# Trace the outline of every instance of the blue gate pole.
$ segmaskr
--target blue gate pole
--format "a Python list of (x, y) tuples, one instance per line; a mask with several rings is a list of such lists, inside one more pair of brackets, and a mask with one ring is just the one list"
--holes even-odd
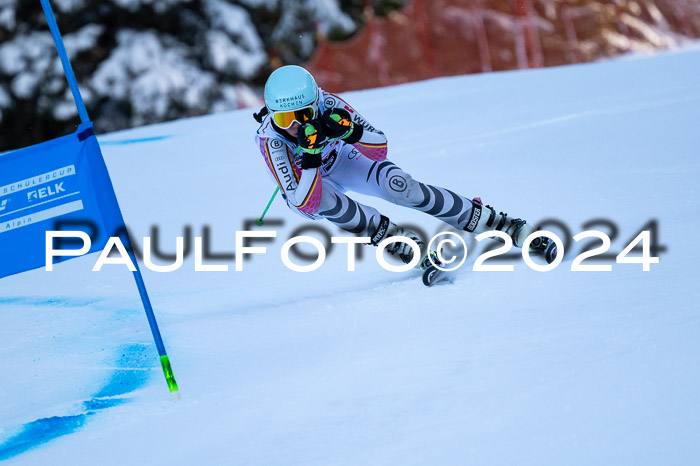
[(57, 50), (71, 91), (81, 119), (81, 123), (86, 123), (90, 122), (72, 67), (69, 61), (65, 47), (60, 34), (52, 8), (48, 0), (40, 0)]
[(139, 266), (131, 245), (131, 240), (127, 232), (127, 250), (130, 258), (136, 270), (133, 273), (140, 296), (157, 350), (162, 368), (169, 390), (175, 399), (179, 398), (179, 393), (177, 384), (172, 369), (159, 329), (154, 313)]
[[(171, 366), (159, 329), (138, 263), (131, 247), (131, 241), (127, 233), (127, 238), (129, 255), (136, 269), (133, 274), (156, 347), (169, 390), (176, 399), (179, 395), (178, 388)], [(70, 88), (81, 119), (81, 124), (89, 124), (90, 120), (86, 109), (71, 65), (52, 9), (49, 0), (40, 0), (43, 9)]]

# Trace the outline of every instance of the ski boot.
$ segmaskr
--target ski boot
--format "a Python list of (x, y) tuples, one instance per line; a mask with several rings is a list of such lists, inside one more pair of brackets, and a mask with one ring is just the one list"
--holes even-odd
[[(377, 232), (373, 235), (371, 243), (376, 246), (384, 239), (395, 236), (403, 236), (412, 239), (419, 247), (422, 252), (425, 247), (423, 240), (417, 234), (412, 231), (399, 226), (390, 221), (387, 217), (382, 216)], [(405, 264), (409, 264), (413, 260), (414, 252), (413, 248), (407, 243), (397, 241), (387, 245), (386, 250), (388, 253), (397, 257)]]
[[(436, 252), (430, 252), (423, 254), (425, 246), (424, 242), (417, 234), (412, 231), (399, 226), (390, 221), (387, 217), (382, 216), (377, 230), (371, 239), (371, 244), (377, 246), (383, 239), (395, 236), (403, 236), (412, 239), (420, 248), (422, 255), (416, 266), (417, 269), (422, 271), (422, 281), (424, 285), (429, 287), (437, 284), (446, 283), (451, 283), (453, 280), (452, 273), (441, 270), (436, 266), (442, 265)], [(389, 254), (397, 256), (404, 264), (408, 264), (414, 259), (414, 250), (409, 244), (401, 242), (395, 242), (387, 246), (386, 250)]]
[(431, 251), (423, 256), (423, 257), (419, 263), (416, 267), (422, 271), (426, 271), (427, 269), (436, 265), (441, 267), (442, 263), (439, 259), (436, 251)]
[[(472, 200), (473, 206), (471, 215), (464, 229), (470, 233), (479, 234), (486, 231), (494, 230), (503, 231), (512, 238), (514, 246), (521, 248), (525, 239), (537, 229), (520, 218), (510, 218), (507, 213), (502, 212), (496, 213), (495, 209), (489, 205), (483, 205), (481, 199), (477, 197)], [(556, 244), (550, 239), (543, 236), (533, 240), (530, 245), (530, 251), (543, 254), (548, 263), (553, 262), (556, 257), (557, 251)]]

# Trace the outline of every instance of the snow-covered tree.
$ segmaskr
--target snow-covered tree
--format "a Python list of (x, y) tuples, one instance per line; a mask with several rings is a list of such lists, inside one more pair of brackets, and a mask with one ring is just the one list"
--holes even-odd
[[(99, 133), (149, 123), (225, 110), (258, 103), (261, 86), (272, 68), (271, 57), (283, 60), (277, 63), (300, 63), (314, 52), (317, 31), (347, 38), (359, 27), (335, 0), (53, 0), (52, 4), (89, 113)], [(38, 0), (0, 0), (0, 151), (31, 144), (73, 131), (78, 122), (77, 113)]]

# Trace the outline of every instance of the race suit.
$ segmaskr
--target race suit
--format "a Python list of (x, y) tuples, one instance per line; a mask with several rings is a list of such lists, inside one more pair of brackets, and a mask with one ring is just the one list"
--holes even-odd
[(387, 159), (387, 138), (340, 97), (319, 89), (319, 115), (329, 108), (342, 107), (351, 114), (354, 125), (361, 125), (363, 129), (360, 139), (352, 145), (339, 140), (334, 140), (326, 145), (322, 153), (322, 165), (317, 168), (301, 169), (301, 158), (296, 141), (290, 136), (282, 134), (275, 129), (269, 114), (264, 118), (256, 136), (256, 141), (263, 157), (273, 177), (279, 185), (289, 207), (293, 210), (309, 218), (316, 219), (325, 218), (344, 230), (360, 236), (371, 236), (376, 232), (382, 216), (375, 208), (360, 203), (345, 195), (348, 190), (384, 199), (398, 205), (409, 207), (429, 214), (460, 230), (474, 231), (475, 222), (472, 213), (472, 201), (449, 190), (418, 182), (396, 165)]

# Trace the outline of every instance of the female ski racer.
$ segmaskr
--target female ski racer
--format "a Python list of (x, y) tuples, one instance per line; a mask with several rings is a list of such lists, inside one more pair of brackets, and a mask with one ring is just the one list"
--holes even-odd
[[(345, 194), (348, 190), (384, 199), (395, 204), (425, 212), (460, 230), (475, 234), (491, 230), (503, 231), (511, 237), (515, 246), (521, 247), (523, 242), (535, 229), (524, 220), (499, 213), (478, 198), (469, 199), (449, 190), (418, 181), (387, 158), (387, 139), (384, 133), (374, 127), (350, 105), (338, 96), (320, 89), (312, 75), (302, 67), (291, 65), (276, 69), (267, 80), (264, 91), (265, 107), (254, 117), (261, 124), (256, 135), (256, 142), (270, 172), (279, 185), (289, 208), (311, 219), (326, 219), (344, 230), (360, 236), (370, 237), (374, 246), (389, 236), (406, 236), (421, 246), (422, 256), (417, 265), (423, 269), (429, 265), (423, 241), (413, 232), (397, 225), (373, 207), (361, 204)], [(556, 257), (556, 244), (544, 236), (531, 241), (530, 250), (542, 252), (549, 263)], [(413, 258), (413, 250), (407, 243), (396, 241), (385, 249), (408, 265)]]

